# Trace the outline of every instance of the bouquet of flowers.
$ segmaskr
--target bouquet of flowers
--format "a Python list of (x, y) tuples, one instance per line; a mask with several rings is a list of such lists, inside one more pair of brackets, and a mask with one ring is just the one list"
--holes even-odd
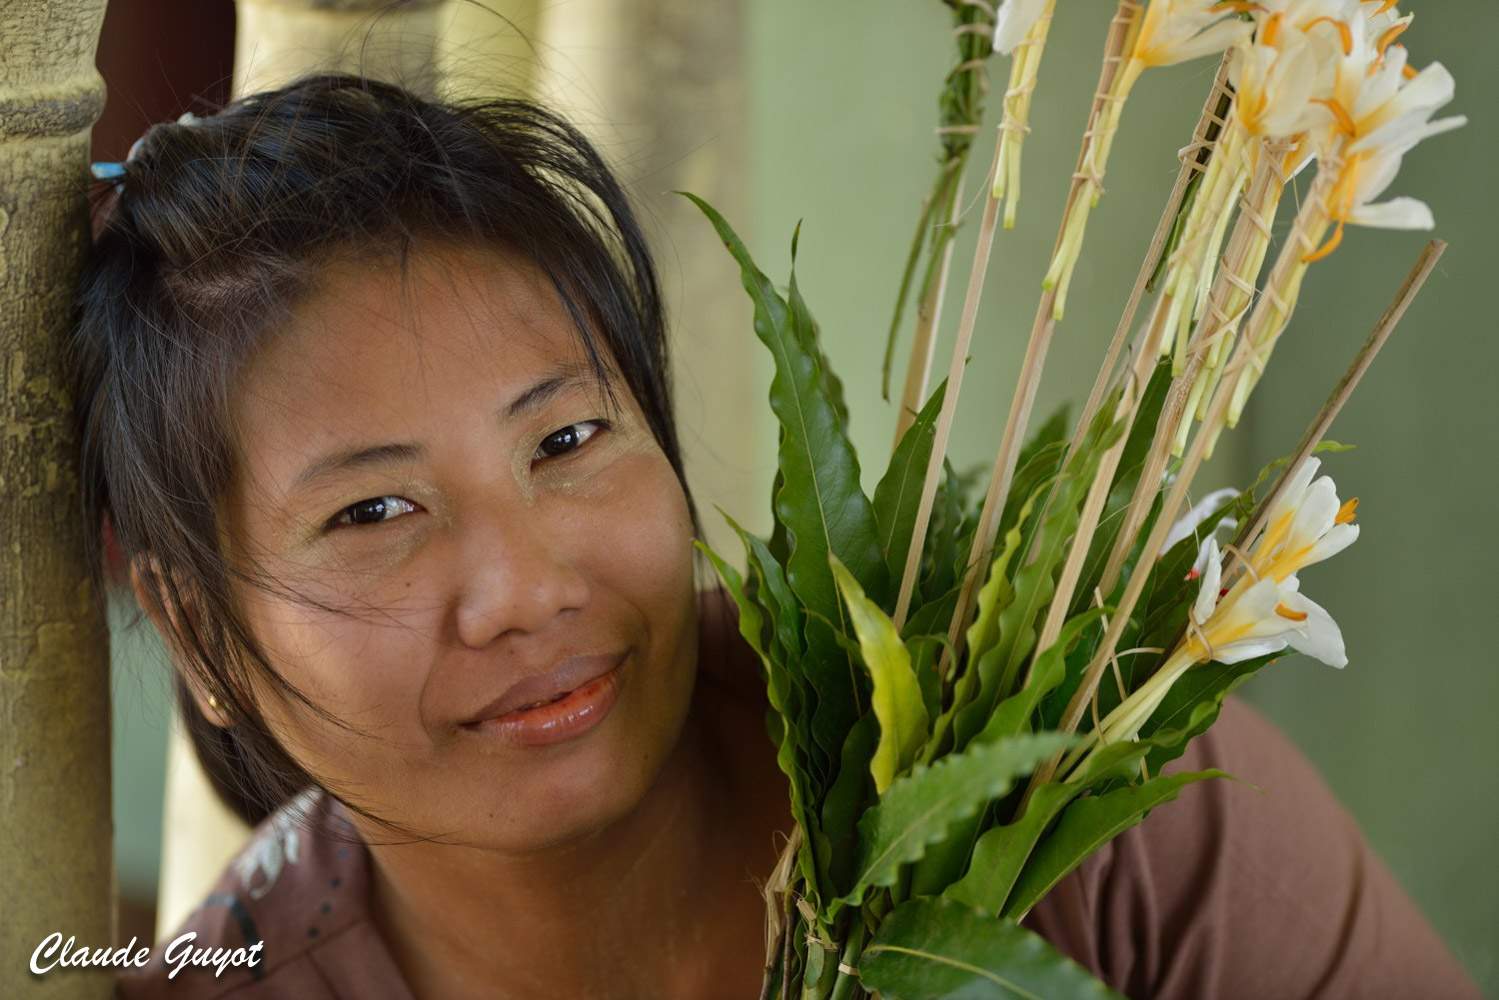
[[(1224, 776), (1217, 770), (1164, 774), (1161, 769), (1214, 722), (1226, 693), (1288, 647), (1340, 668), (1347, 661), (1337, 623), (1301, 591), (1299, 572), (1354, 542), (1356, 499), (1343, 502), (1313, 453), (1340, 447), (1322, 436), (1443, 249), (1434, 240), (1302, 440), (1244, 491), (1220, 491), (1183, 511), (1195, 474), (1224, 428), (1233, 428), (1293, 316), (1307, 270), (1337, 249), (1348, 225), (1430, 229), (1428, 207), (1406, 196), (1378, 203), (1411, 146), (1464, 120), (1431, 118), (1453, 96), (1453, 79), (1439, 63), (1416, 71), (1398, 40), (1413, 20), (1388, 0), (1120, 0), (1109, 31), (1100, 78), (1002, 441), (983, 496), (944, 457), (994, 235), (1014, 223), (1029, 109), (1056, 0), (945, 0), (953, 15), (958, 59), (942, 90), (941, 166), (917, 227), (890, 333), (893, 346), (912, 292), (918, 307), (896, 446), (872, 498), (863, 493), (841, 393), (793, 273), (784, 294), (759, 270), (725, 219), (699, 201), (739, 265), (754, 307), (754, 331), (775, 356), (770, 400), (781, 429), (770, 538), (742, 531), (747, 573), (708, 552), (739, 607), (739, 629), (761, 658), (772, 708), (768, 720), (798, 825), (768, 890), (765, 997), (941, 997), (986, 984), (995, 996), (1100, 996), (1110, 991), (1017, 922), (1083, 859), (1193, 782)], [(1218, 54), (1223, 61), (1083, 414), (1070, 431), (1061, 412), (1025, 436), (1039, 378), (1134, 83), (1150, 68)], [(955, 351), (945, 380), (927, 394), (934, 336), (951, 266), (952, 228), (979, 119), (991, 51), (1013, 59)], [(1283, 238), (1271, 239), (1285, 189), (1308, 166), (1315, 170)]]

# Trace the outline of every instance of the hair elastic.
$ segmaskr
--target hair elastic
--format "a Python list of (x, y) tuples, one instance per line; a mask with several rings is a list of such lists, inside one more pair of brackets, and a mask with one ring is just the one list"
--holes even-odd
[[(126, 165), (133, 161), (140, 150), (144, 141), (144, 134), (132, 144), (124, 161), (104, 161), (90, 163), (90, 171), (93, 177), (98, 180), (113, 181), (116, 193), (123, 194), (125, 186)], [(185, 112), (176, 119), (176, 124), (184, 126), (192, 125), (201, 120), (191, 112)]]

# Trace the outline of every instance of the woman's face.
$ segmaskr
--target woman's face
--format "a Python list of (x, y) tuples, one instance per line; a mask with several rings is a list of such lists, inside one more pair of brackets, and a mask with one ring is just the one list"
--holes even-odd
[[(619, 407), (611, 413), (557, 293), (532, 267), (491, 254), (446, 249), (413, 255), (405, 272), (394, 262), (338, 264), (245, 370), (232, 402), (241, 463), (224, 516), (231, 556), (248, 563), (271, 585), (237, 589), (255, 638), (289, 682), (354, 729), (340, 729), (261, 684), (254, 694), (281, 744), (322, 783), (378, 815), (425, 833), (498, 849), (528, 851), (597, 830), (639, 802), (678, 741), (691, 700), (697, 660), (690, 517), (683, 489), (630, 394), (616, 375)], [(510, 713), (571, 691), (551, 704)]]

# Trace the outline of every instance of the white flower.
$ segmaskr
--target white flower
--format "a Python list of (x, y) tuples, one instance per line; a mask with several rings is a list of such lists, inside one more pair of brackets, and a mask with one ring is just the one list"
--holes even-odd
[(1274, 44), (1258, 43), (1237, 47), (1234, 51), (1230, 69), (1230, 81), (1236, 89), (1235, 117), (1248, 134), (1268, 138), (1288, 138), (1304, 131), (1317, 120), (1317, 107), (1307, 99), (1318, 73), (1314, 49), (1297, 30), (1274, 35)]
[[(1162, 556), (1184, 538), (1194, 535), (1207, 517), (1229, 500), (1238, 495), (1238, 491), (1232, 488), (1222, 488), (1209, 494), (1196, 504), (1172, 525), (1161, 547)], [(1231, 518), (1225, 517), (1212, 527), (1209, 533), (1215, 532), (1224, 525), (1235, 526), (1236, 522)]]
[(1340, 669), (1347, 662), (1340, 630), (1327, 611), (1299, 593), (1299, 580), (1293, 573), (1281, 579), (1266, 574), (1241, 591), (1237, 585), (1225, 594), (1221, 593), (1221, 567), (1216, 540), (1209, 536), (1201, 590), (1189, 613), (1193, 624), (1183, 651), (1191, 662), (1213, 661), (1230, 664), (1290, 648)]
[(1321, 459), (1309, 456), (1297, 470), (1267, 515), (1266, 528), (1249, 555), (1255, 575), (1283, 579), (1309, 565), (1327, 559), (1353, 543), (1360, 533), (1359, 525), (1352, 523), (1358, 503), (1357, 497), (1340, 504), (1333, 480), (1325, 475), (1313, 481)]
[(1394, 229), (1429, 229), (1435, 224), (1430, 209), (1421, 201), (1406, 197), (1375, 203), (1396, 177), (1404, 154), (1422, 140), (1466, 124), (1464, 115), (1432, 120), (1436, 111), (1452, 100), (1456, 88), (1451, 74), (1438, 62), (1417, 73), (1409, 67), (1407, 50), (1391, 42), (1409, 22), (1408, 16), (1382, 22), (1377, 19), (1394, 12), (1380, 8), (1364, 31), (1344, 30), (1343, 49), (1336, 61), (1336, 80), (1330, 97), (1313, 99), (1325, 109), (1321, 125), (1313, 131), (1313, 140), (1324, 160), (1331, 160), (1339, 171), (1327, 211), (1339, 226), (1327, 245), (1307, 258), (1308, 262), (1327, 255), (1339, 244), (1345, 223)]
[(1010, 55), (1025, 38), (1041, 15), (1048, 8), (1048, 0), (1006, 0), (997, 14), (993, 40), (993, 49), (1002, 55)]
[(1223, 51), (1249, 36), (1254, 29), (1253, 23), (1241, 20), (1232, 7), (1219, 0), (1152, 0), (1145, 13), (1131, 58), (1144, 66), (1167, 66)]

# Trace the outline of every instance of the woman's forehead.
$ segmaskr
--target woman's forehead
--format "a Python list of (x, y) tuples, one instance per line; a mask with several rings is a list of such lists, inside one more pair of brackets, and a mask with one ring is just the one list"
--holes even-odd
[(490, 254), (454, 252), (413, 254), (403, 268), (357, 260), (329, 265), (316, 292), (295, 308), (292, 322), (265, 343), (238, 379), (232, 403), (242, 447), (249, 451), (301, 452), (314, 443), (326, 449), (351, 441), (417, 434), (447, 416), (476, 412), (503, 414), (525, 395), (563, 388), (606, 394), (574, 322), (552, 285), (535, 267)]

